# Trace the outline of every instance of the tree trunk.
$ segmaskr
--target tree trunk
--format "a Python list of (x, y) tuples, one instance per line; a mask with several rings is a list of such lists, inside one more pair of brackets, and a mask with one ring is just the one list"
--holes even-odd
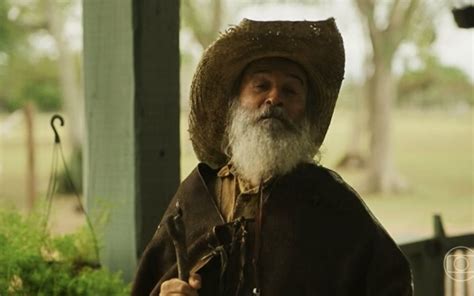
[(374, 71), (368, 82), (369, 92), (369, 120), (370, 142), (370, 153), (368, 162), (369, 166), (368, 171), (368, 178), (366, 188), (367, 192), (379, 192), (384, 193), (393, 192), (397, 192), (404, 189), (405, 185), (401, 178), (395, 170), (393, 162), (393, 157), (391, 131), (391, 113), (392, 107), (396, 94), (395, 80), (390, 67), (392, 59), (391, 55), (384, 55), (375, 53), (373, 58), (374, 60)]
[(419, 6), (420, 0), (410, 0), (404, 1), (396, 0), (389, 2), (386, 16), (387, 26), (378, 27), (376, 20), (377, 1), (367, 0), (354, 0), (365, 23), (372, 48), (372, 55), (371, 64), (373, 71), (366, 82), (369, 89), (368, 97), (370, 144), (369, 166), (365, 189), (369, 192), (376, 193), (397, 192), (406, 188), (406, 184), (397, 173), (394, 167), (391, 138), (391, 111), (394, 100), (397, 96), (395, 80), (391, 67), (393, 58), (400, 44), (409, 34), (414, 15), (418, 13), (423, 14)]
[(354, 107), (354, 111), (352, 119), (350, 123), (351, 124), (350, 128), (351, 130), (347, 144), (346, 152), (336, 165), (340, 169), (344, 168), (349, 169), (353, 168), (360, 169), (364, 168), (366, 165), (366, 161), (361, 149), (364, 132), (366, 128), (366, 119), (367, 115), (364, 109), (363, 102), (357, 98), (356, 106)]
[(368, 155), (364, 155), (363, 150), (363, 146), (366, 142), (366, 137), (369, 133), (368, 128), (369, 113), (368, 108), (370, 105), (368, 101), (369, 94), (371, 91), (368, 77), (372, 76), (372, 65), (373, 63), (371, 55), (366, 55), (364, 62), (365, 75), (366, 79), (361, 91), (359, 95), (355, 98), (356, 100), (353, 117), (350, 126), (351, 131), (347, 145), (345, 154), (337, 164), (337, 168), (348, 168), (365, 169), (367, 166), (367, 159)]
[(34, 108), (32, 103), (28, 102), (24, 108), (25, 119), (26, 123), (26, 127), (27, 157), (28, 161), (27, 162), (26, 178), (27, 200), (27, 208), (30, 213), (33, 209), (35, 204), (36, 198), (36, 176), (35, 155), (34, 132)]

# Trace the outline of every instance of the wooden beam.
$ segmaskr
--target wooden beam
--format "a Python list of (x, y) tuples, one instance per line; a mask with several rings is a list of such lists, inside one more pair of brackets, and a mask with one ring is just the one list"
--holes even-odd
[(137, 256), (141, 255), (146, 245), (152, 237), (171, 198), (174, 194), (180, 182), (179, 107), (179, 1), (136, 0), (134, 4), (134, 53), (135, 87), (136, 181), (138, 190), (135, 203), (136, 221)]
[(84, 0), (84, 59), (86, 106), (86, 128), (87, 132), (85, 152), (85, 191), (89, 210), (97, 211), (96, 218), (104, 207), (109, 211), (109, 218), (104, 228), (102, 263), (112, 270), (122, 270), (125, 279), (132, 280), (135, 271), (136, 261), (151, 238), (165, 209), (179, 184), (180, 178), (179, 116), (179, 1), (125, 0), (120, 1), (102, 0)]
[(134, 274), (136, 265), (135, 222), (135, 198), (137, 186), (135, 180), (134, 96), (132, 0), (111, 1), (107, 0), (83, 0), (85, 97), (86, 137), (84, 153), (84, 179), (87, 209), (95, 222), (102, 215), (107, 214), (107, 220), (99, 237), (102, 244), (101, 263), (113, 271), (122, 270), (125, 280), (131, 280)]

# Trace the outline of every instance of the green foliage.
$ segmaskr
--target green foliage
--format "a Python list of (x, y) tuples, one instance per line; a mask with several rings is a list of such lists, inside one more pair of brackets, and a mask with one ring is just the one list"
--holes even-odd
[(0, 295), (130, 295), (130, 288), (121, 279), (120, 273), (112, 273), (103, 268), (98, 269), (92, 259), (94, 254), (91, 239), (87, 231), (81, 231), (75, 234), (56, 237), (44, 234), (40, 217), (34, 214), (24, 219), (18, 212), (0, 210)]
[(17, 49), (19, 43), (23, 42), (25, 37), (25, 31), (22, 27), (8, 19), (8, 14), (12, 6), (6, 1), (2, 0), (0, 3), (0, 52), (5, 52), (12, 51)]
[(41, 52), (32, 41), (32, 37), (48, 37), (46, 24), (41, 1), (20, 1), (11, 0), (7, 1), (0, 1), (0, 110), (12, 111), (23, 107), (27, 101), (33, 101), (40, 111), (57, 111), (61, 106), (62, 102), (57, 61), (54, 55)]
[(43, 81), (30, 81), (23, 86), (22, 93), (23, 95), (14, 101), (16, 104), (20, 103), (24, 103), (25, 99), (31, 98), (41, 110), (48, 111), (58, 110), (61, 104), (59, 89), (56, 80), (47, 80)]
[(21, 108), (28, 101), (33, 101), (40, 111), (56, 111), (62, 106), (61, 94), (55, 61), (51, 60), (50, 58), (44, 57), (38, 59), (32, 58), (28, 59), (23, 57), (12, 54), (9, 58), (4, 74), (0, 73), (0, 84), (8, 87), (0, 88), (0, 104), (9, 111), (12, 111)]
[(400, 105), (432, 106), (444, 106), (453, 105), (461, 103), (468, 104), (474, 106), (473, 85), (465, 73), (459, 69), (451, 66), (446, 66), (441, 64), (434, 58), (429, 58), (425, 67), (421, 69), (407, 71), (400, 79), (398, 87), (398, 101)]

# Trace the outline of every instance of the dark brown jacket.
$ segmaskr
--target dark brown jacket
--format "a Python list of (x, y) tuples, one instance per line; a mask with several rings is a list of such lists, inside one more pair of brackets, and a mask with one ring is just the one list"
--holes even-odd
[[(379, 296), (410, 296), (413, 292), (411, 272), (408, 262), (396, 244), (354, 191), (335, 173), (321, 166), (309, 164), (301, 165), (290, 174), (279, 178), (275, 181), (263, 208), (260, 257), (256, 274), (252, 265), (254, 251), (254, 220), (248, 220), (225, 224), (206, 185), (216, 176), (216, 171), (204, 164), (200, 165), (183, 181), (164, 216), (175, 214), (174, 204), (179, 200), (184, 214), (190, 260), (202, 277), (203, 285), (199, 295), (251, 295), (251, 290), (255, 285), (255, 281), (259, 281), (263, 296), (292, 295), (343, 296), (356, 295)], [(141, 259), (132, 290), (133, 295), (158, 295), (160, 286), (163, 281), (177, 276), (174, 248), (165, 228), (160, 224), (153, 238), (147, 247)], [(243, 233), (247, 234), (242, 241)]]

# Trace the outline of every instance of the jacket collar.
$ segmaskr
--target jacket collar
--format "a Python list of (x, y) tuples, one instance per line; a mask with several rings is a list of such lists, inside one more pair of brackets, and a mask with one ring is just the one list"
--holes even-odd
[[(276, 178), (272, 185), (273, 187), (272, 192), (279, 196), (293, 196), (292, 200), (302, 199), (309, 200), (313, 203), (317, 204), (322, 197), (328, 194), (327, 189), (328, 182), (326, 182), (327, 176), (326, 169), (319, 165), (312, 163), (302, 163), (290, 173), (286, 175), (277, 177)], [(204, 163), (199, 163), (197, 167), (197, 173), (199, 174), (202, 185), (206, 188), (208, 198), (214, 205), (216, 210), (219, 212), (209, 186), (212, 178), (216, 178), (220, 168), (214, 169)], [(223, 221), (225, 221), (220, 213), (219, 214)], [(272, 200), (274, 197), (270, 197)]]

